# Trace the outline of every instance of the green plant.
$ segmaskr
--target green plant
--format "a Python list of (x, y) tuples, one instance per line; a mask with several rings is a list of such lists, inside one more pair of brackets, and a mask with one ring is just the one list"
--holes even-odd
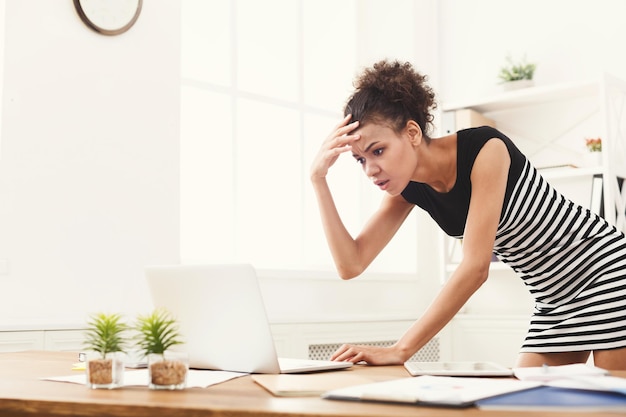
[(533, 80), (534, 72), (536, 68), (536, 64), (526, 62), (526, 58), (525, 58), (518, 62), (514, 62), (510, 55), (506, 57), (507, 64), (501, 68), (498, 77), (502, 82), (506, 82), (518, 80)]
[(137, 332), (137, 345), (146, 355), (153, 354), (162, 354), (174, 345), (182, 344), (181, 338), (176, 321), (166, 309), (155, 309), (150, 315), (139, 315), (136, 322), (135, 329)]
[(103, 359), (108, 353), (115, 352), (124, 352), (126, 345), (124, 334), (128, 329), (128, 325), (124, 323), (121, 314), (116, 314), (98, 313), (91, 316), (87, 324), (84, 345), (87, 349), (100, 353)]

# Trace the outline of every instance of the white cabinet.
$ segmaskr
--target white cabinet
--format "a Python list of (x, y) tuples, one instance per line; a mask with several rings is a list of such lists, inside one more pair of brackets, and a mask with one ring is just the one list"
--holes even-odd
[(45, 350), (60, 351), (79, 351), (84, 349), (83, 344), (85, 334), (85, 330), (46, 330), (44, 333), (44, 346)]
[(512, 315), (508, 316), (493, 316), (489, 315), (477, 316), (460, 314), (456, 317), (452, 323), (450, 331), (451, 336), (452, 357), (457, 361), (492, 361), (508, 367), (514, 366), (517, 358), (517, 352), (522, 344), (527, 331), (529, 317)]
[(44, 346), (44, 335), (43, 331), (11, 331), (9, 332), (0, 332), (0, 352), (11, 352), (29, 350), (43, 350)]
[(0, 331), (0, 352), (10, 352), (30, 350), (74, 351), (81, 351), (84, 334), (84, 330), (77, 329), (73, 330), (64, 330), (24, 330)]

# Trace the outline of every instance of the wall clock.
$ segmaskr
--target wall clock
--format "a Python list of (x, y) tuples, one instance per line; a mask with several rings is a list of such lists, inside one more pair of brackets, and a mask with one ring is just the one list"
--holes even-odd
[(141, 11), (143, 0), (73, 0), (76, 11), (83, 22), (90, 28), (98, 33), (111, 36), (120, 34), (125, 32), (132, 27), (138, 18)]

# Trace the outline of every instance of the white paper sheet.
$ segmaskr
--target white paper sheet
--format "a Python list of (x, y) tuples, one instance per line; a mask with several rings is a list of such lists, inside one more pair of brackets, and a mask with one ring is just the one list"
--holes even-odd
[(626, 395), (626, 378), (623, 378), (611, 376), (584, 376), (582, 377), (576, 377), (569, 379), (562, 379), (551, 381), (545, 384), (551, 386), (564, 388), (590, 390), (613, 392), (617, 392)]
[[(205, 388), (209, 386), (217, 384), (248, 374), (242, 373), (223, 371), (201, 370), (192, 369), (188, 371), (187, 382), (187, 387), (191, 388), (194, 387)], [(124, 382), (123, 386), (148, 386), (148, 369), (141, 369), (139, 370), (126, 370), (124, 376)], [(40, 378), (43, 380), (81, 384), (86, 385), (86, 377), (85, 373), (75, 373), (77, 374), (66, 376), (57, 376)]]
[(600, 376), (609, 374), (607, 370), (593, 366), (584, 364), (571, 364), (567, 365), (534, 367), (515, 368), (513, 369), (515, 377), (521, 380), (548, 381), (578, 377), (589, 376)]

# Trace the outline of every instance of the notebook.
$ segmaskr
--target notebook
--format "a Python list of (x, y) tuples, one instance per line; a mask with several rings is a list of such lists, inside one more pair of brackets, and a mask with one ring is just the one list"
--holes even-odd
[(166, 308), (177, 319), (182, 337), (185, 343), (182, 347), (189, 355), (190, 367), (195, 368), (266, 374), (297, 373), (342, 369), (352, 366), (351, 362), (344, 362), (283, 358), (278, 358), (276, 352), (255, 269), (250, 264), (225, 264), (221, 265), (176, 265), (146, 266), (145, 273), (154, 306)]
[(604, 369), (585, 364), (570, 364), (568, 365), (519, 368), (514, 368), (515, 376), (520, 380), (540, 382), (544, 385), (528, 391), (511, 393), (478, 401), (476, 405), (480, 408), (499, 410), (529, 410), (587, 412), (602, 411), (619, 411), (624, 412), (626, 408), (626, 379), (612, 376)]
[(474, 405), (479, 400), (513, 392), (527, 390), (538, 386), (542, 383), (535, 381), (522, 381), (512, 378), (487, 378), (440, 376), (424, 375), (335, 389), (324, 393), (322, 397), (326, 399), (410, 404), (415, 405), (455, 407), (468, 407)]
[(330, 373), (322, 372), (324, 373), (306, 374), (256, 374), (251, 376), (252, 380), (264, 388), (275, 396), (282, 397), (302, 397), (313, 396), (318, 397), (327, 391), (354, 385), (359, 385), (373, 382), (372, 378), (367, 377), (351, 372), (336, 372)]
[(568, 412), (579, 415), (599, 411), (623, 413), (626, 409), (626, 395), (617, 392), (573, 389), (550, 386), (541, 386), (530, 390), (516, 392), (477, 401), (477, 408), (489, 410), (555, 411)]

